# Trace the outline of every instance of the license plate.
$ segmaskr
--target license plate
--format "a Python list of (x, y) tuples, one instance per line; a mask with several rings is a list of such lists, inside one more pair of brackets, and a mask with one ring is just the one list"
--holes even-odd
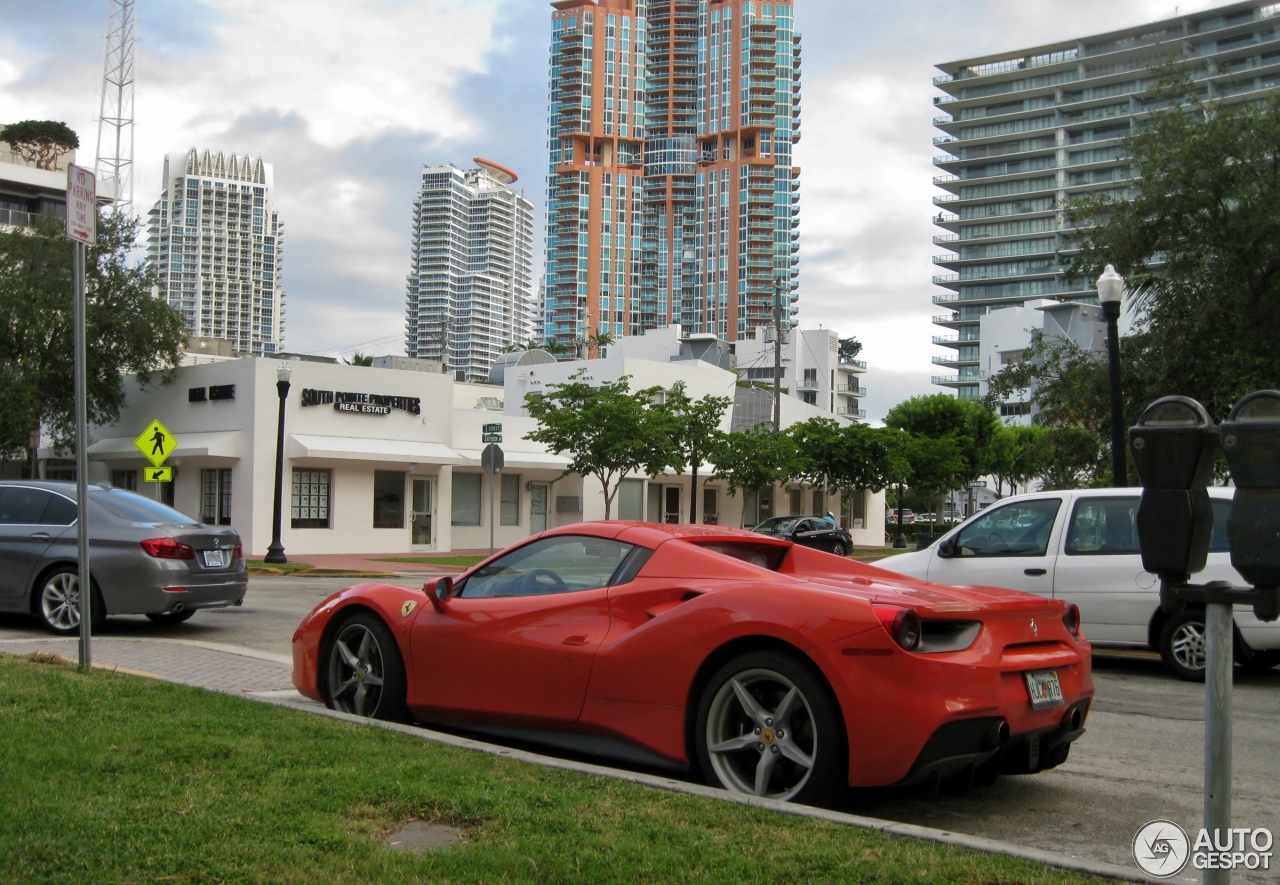
[(203, 551), (204, 566), (218, 568), (225, 567), (226, 563), (224, 550), (210, 550), (208, 551)]
[(1065, 702), (1058, 675), (1056, 670), (1028, 671), (1024, 675), (1033, 711), (1062, 706)]

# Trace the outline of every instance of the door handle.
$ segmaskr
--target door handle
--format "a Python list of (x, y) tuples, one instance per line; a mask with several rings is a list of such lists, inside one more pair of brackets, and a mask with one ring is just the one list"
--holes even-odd
[(1024, 574), (1028, 576), (1042, 576), (1047, 574), (1047, 570), (1043, 568), (1028, 568), (1024, 570)]
[(43, 532), (39, 532), (31, 535), (30, 537), (35, 540), (47, 541), (51, 539), (51, 535), (47, 533)]
[(562, 642), (562, 644), (570, 646), (585, 646), (588, 641), (588, 637), (581, 635), (576, 635), (565, 638)]

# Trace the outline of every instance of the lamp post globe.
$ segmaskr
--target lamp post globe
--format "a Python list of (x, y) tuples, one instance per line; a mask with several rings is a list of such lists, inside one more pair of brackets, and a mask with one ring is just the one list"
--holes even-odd
[(1125, 427), (1121, 389), (1120, 355), (1118, 325), (1125, 282), (1123, 276), (1117, 273), (1110, 263), (1095, 283), (1108, 329), (1108, 353), (1110, 388), (1111, 443), (1113, 486), (1124, 487), (1128, 485), (1125, 446)]
[(272, 540), (263, 562), (275, 564), (285, 564), (287, 560), (281, 538), (283, 479), (283, 456), (286, 400), (290, 389), (291, 368), (287, 362), (281, 362), (277, 368), (278, 417), (273, 504)]

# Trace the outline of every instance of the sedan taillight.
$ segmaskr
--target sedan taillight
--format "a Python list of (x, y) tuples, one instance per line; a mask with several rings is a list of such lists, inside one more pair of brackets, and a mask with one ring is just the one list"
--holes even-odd
[(234, 560), (238, 560), (243, 558), (242, 548), (242, 544), (237, 543), (234, 548), (232, 558)]
[(922, 633), (920, 617), (913, 610), (891, 606), (875, 605), (874, 609), (882, 624), (897, 644), (906, 651), (914, 651), (919, 647)]
[(194, 560), (195, 552), (192, 547), (178, 542), (172, 538), (167, 537), (140, 541), (141, 546), (148, 555), (154, 558), (186, 560)]

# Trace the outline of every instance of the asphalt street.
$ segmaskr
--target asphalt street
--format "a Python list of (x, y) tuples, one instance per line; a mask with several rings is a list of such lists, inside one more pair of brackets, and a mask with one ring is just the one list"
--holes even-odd
[[(949, 830), (1130, 866), (1132, 837), (1145, 822), (1161, 818), (1176, 821), (1194, 836), (1202, 822), (1203, 686), (1182, 682), (1166, 674), (1154, 654), (1132, 653), (1095, 656), (1096, 697), (1085, 735), (1074, 745), (1069, 761), (1053, 771), (1031, 776), (1001, 778), (994, 786), (938, 796), (891, 790), (852, 792), (842, 811)], [(110, 618), (104, 635), (117, 637), (178, 638), (243, 647), (280, 655), (289, 654), (291, 634), (303, 616), (330, 593), (361, 580), (348, 578), (253, 577), (243, 608), (202, 612), (185, 624), (161, 627), (139, 617)], [(1234, 694), (1234, 826), (1265, 827), (1280, 835), (1280, 792), (1275, 771), (1280, 750), (1280, 668), (1260, 677), (1237, 673)], [(0, 640), (42, 635), (30, 619), (0, 614)], [(1235, 882), (1276, 882), (1275, 864), (1269, 873), (1234, 872)], [(424, 578), (418, 576), (401, 580), (416, 583)]]

